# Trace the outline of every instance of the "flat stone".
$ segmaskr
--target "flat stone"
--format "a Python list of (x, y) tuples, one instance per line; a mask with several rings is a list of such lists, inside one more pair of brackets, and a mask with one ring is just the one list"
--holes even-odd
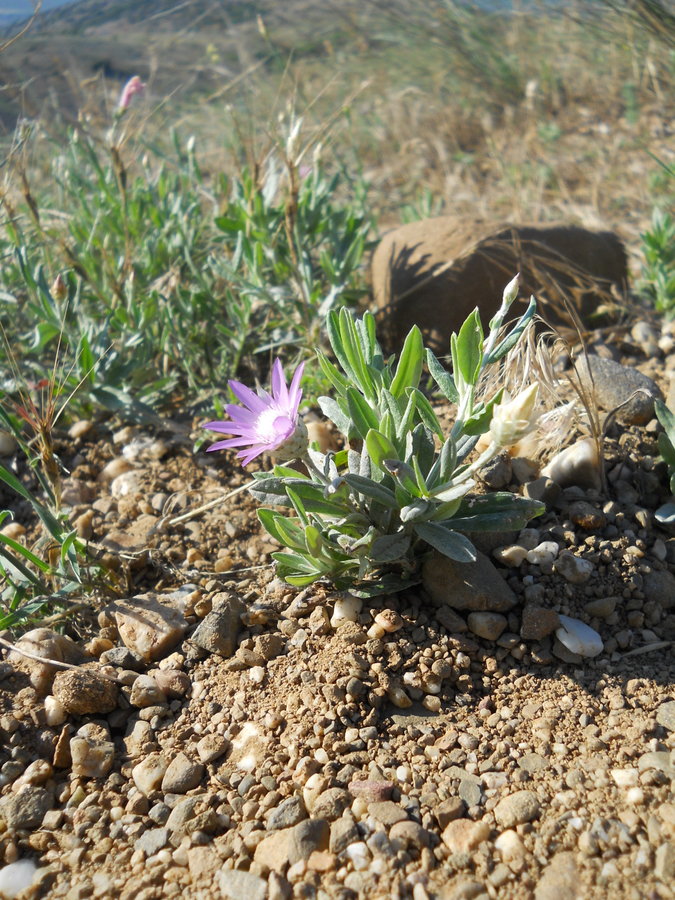
[(166, 822), (166, 826), (173, 835), (180, 835), (197, 831), (202, 831), (208, 834), (214, 833), (219, 827), (218, 817), (210, 805), (211, 798), (209, 794), (200, 794), (191, 796), (179, 801), (172, 810)]
[(510, 610), (517, 602), (516, 595), (506, 583), (488, 557), (478, 552), (476, 563), (457, 563), (438, 553), (434, 552), (425, 559), (422, 570), (422, 583), (436, 606), (442, 607), (447, 605), (455, 609), (477, 611), (502, 612)]
[(440, 838), (452, 853), (469, 853), (476, 849), (483, 841), (487, 840), (490, 834), (490, 827), (486, 822), (480, 821), (475, 822), (467, 819), (457, 819), (449, 823), (444, 829)]
[(170, 762), (162, 779), (161, 790), (166, 793), (183, 794), (199, 785), (204, 774), (204, 765), (189, 758), (185, 753), (181, 752)]
[(196, 748), (198, 755), (202, 763), (207, 764), (211, 763), (223, 756), (231, 749), (231, 743), (223, 736), (216, 733), (206, 735), (198, 741)]
[(407, 814), (403, 808), (393, 801), (381, 801), (368, 804), (368, 814), (379, 822), (387, 827), (404, 820), (408, 818)]
[(307, 819), (292, 827), (275, 832), (262, 840), (255, 850), (254, 858), (256, 862), (261, 862), (276, 872), (283, 873), (287, 868), (302, 860), (306, 861), (313, 852), (327, 850), (329, 846), (330, 836), (330, 827), (327, 821), (319, 819)]
[(195, 846), (189, 848), (187, 852), (188, 862), (188, 867), (193, 883), (203, 878), (211, 882), (216, 874), (222, 867), (222, 860), (214, 850), (206, 846)]
[(458, 789), (459, 797), (466, 803), (467, 807), (472, 807), (477, 805), (480, 803), (482, 794), (480, 786), (466, 779), (461, 781)]
[(598, 598), (589, 602), (584, 605), (584, 611), (590, 616), (602, 619), (607, 619), (614, 611), (616, 607), (617, 601), (616, 597), (607, 596)]
[(675, 765), (671, 760), (670, 754), (666, 751), (651, 751), (641, 755), (638, 759), (638, 769), (641, 772), (651, 769), (656, 769), (663, 772), (671, 779), (675, 779)]
[(110, 712), (116, 708), (118, 699), (118, 687), (116, 683), (108, 679), (103, 678), (91, 670), (87, 669), (72, 669), (58, 672), (54, 679), (52, 690), (53, 696), (58, 700), (65, 711), (70, 714), (77, 715), (105, 714)]
[(654, 400), (658, 398), (663, 399), (661, 391), (653, 380), (635, 369), (603, 357), (589, 354), (579, 356), (576, 365), (577, 371), (583, 385), (602, 409), (608, 412), (621, 405), (615, 414), (618, 420), (627, 424), (644, 425), (654, 417)]
[(543, 770), (549, 767), (549, 761), (537, 753), (529, 753), (519, 758), (517, 761), (518, 766), (525, 771), (531, 773), (535, 773)]
[(192, 635), (191, 640), (194, 644), (210, 653), (214, 653), (226, 658), (231, 657), (236, 649), (238, 636), (242, 627), (241, 618), (246, 608), (243, 602), (235, 595), (223, 594), (218, 606), (205, 617)]
[(522, 790), (514, 793), (500, 800), (494, 810), (495, 817), (499, 825), (503, 828), (510, 828), (516, 825), (532, 821), (541, 815), (541, 806), (536, 794), (532, 791)]
[(671, 732), (675, 731), (675, 701), (669, 701), (659, 706), (656, 713), (656, 722), (661, 725)]
[(187, 629), (187, 623), (183, 615), (179, 610), (161, 603), (153, 594), (135, 596), (132, 600), (115, 603), (114, 613), (122, 642), (146, 662), (153, 662), (159, 659), (181, 641)]
[(538, 641), (543, 639), (552, 633), (560, 624), (558, 613), (553, 610), (533, 604), (527, 604), (523, 610), (521, 624), (520, 636), (525, 640), (534, 640)]
[(32, 785), (27, 785), (19, 790), (16, 794), (8, 794), (0, 799), (0, 818), (4, 819), (9, 830), (34, 830), (40, 826), (45, 815), (54, 805), (53, 795), (45, 788)]
[(675, 575), (667, 570), (653, 570), (644, 576), (643, 589), (645, 595), (650, 601), (654, 601), (658, 603), (665, 609), (670, 609), (675, 607)]
[(433, 813), (441, 829), (443, 829), (452, 821), (462, 818), (466, 810), (466, 804), (460, 797), (452, 797), (438, 803), (433, 809)]
[(675, 844), (669, 841), (661, 845), (656, 851), (654, 872), (655, 876), (665, 883), (672, 885), (675, 878)]
[(430, 845), (431, 839), (431, 833), (417, 822), (410, 820), (401, 821), (392, 825), (389, 831), (389, 840), (399, 842), (406, 847), (411, 847), (418, 850)]
[(308, 817), (307, 811), (302, 797), (298, 795), (294, 795), (285, 799), (276, 807), (271, 810), (267, 822), (267, 827), (268, 831), (278, 830), (288, 828), (294, 826)]
[(140, 655), (131, 650), (127, 647), (114, 647), (103, 652), (99, 658), (101, 663), (105, 665), (111, 665), (121, 669), (140, 672), (144, 667), (143, 659)]
[(575, 900), (582, 896), (582, 889), (573, 852), (559, 852), (543, 871), (535, 889), (535, 900)]
[(250, 872), (236, 869), (224, 869), (220, 872), (219, 881), (220, 889), (223, 895), (230, 900), (266, 900), (267, 894), (267, 881)]
[(164, 847), (165, 847), (169, 839), (169, 830), (165, 827), (156, 828), (150, 829), (142, 833), (135, 843), (135, 849), (140, 849), (146, 856), (152, 856)]
[(330, 788), (321, 793), (316, 799), (311, 808), (312, 817), (322, 819), (331, 822), (340, 817), (348, 806), (350, 806), (352, 798), (346, 790), (341, 788)]

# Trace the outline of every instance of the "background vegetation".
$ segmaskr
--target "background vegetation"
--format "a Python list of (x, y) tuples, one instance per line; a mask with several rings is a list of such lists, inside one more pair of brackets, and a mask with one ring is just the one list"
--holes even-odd
[[(0, 397), (5, 427), (22, 443), (32, 464), (42, 475), (39, 515), (60, 551), (38, 578), (35, 563), (4, 542), (15, 597), (42, 587), (46, 575), (70, 587), (86, 581), (80, 548), (62, 515), (50, 435), (70, 419), (113, 412), (128, 420), (161, 423), (160, 414), (188, 417), (219, 409), (228, 377), (265, 380), (275, 354), (294, 364), (326, 341), (323, 325), (331, 308), (368, 305), (368, 253), (381, 230), (400, 222), (445, 212), (467, 221), (572, 222), (615, 229), (626, 240), (639, 290), (666, 315), (675, 308), (673, 97), (675, 34), (673, 17), (659, 0), (498, 7), (433, 0), (207, 2), (191, 0), (168, 10), (155, 1), (86, 0), (43, 15), (16, 41), (8, 31), (0, 58), (2, 143), (0, 251)], [(147, 92), (123, 115), (116, 109), (121, 88), (136, 73), (148, 84)], [(317, 367), (306, 385), (310, 403), (323, 388)], [(16, 491), (12, 473), (2, 469), (4, 484)]]

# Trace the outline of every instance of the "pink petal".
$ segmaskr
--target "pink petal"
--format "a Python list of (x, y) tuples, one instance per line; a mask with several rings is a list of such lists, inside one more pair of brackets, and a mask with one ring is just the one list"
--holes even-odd
[(259, 456), (269, 448), (265, 445), (257, 445), (256, 447), (252, 447), (247, 451), (243, 451), (243, 450), (236, 454), (236, 458), (242, 459), (242, 465), (245, 466), (258, 456)]
[(287, 416), (283, 415), (276, 418), (273, 424), (276, 434), (274, 441), (275, 448), (280, 443), (284, 442), (295, 432), (295, 422)]
[(268, 405), (253, 391), (242, 383), (230, 379), (229, 384), (230, 388), (236, 397), (250, 410), (256, 412), (262, 412)]
[[(210, 452), (219, 450), (224, 449), (228, 449), (231, 445), (230, 439), (224, 441), (220, 441), (213, 444), (206, 448), (206, 452)], [(249, 443), (247, 440), (245, 443)]]
[(294, 416), (297, 412), (302, 396), (302, 390), (298, 388), (303, 374), (305, 364), (303, 361), (298, 367), (295, 372), (292, 379), (289, 391), (290, 399), (290, 410)]
[(288, 390), (282, 365), (278, 357), (273, 364), (271, 383), (272, 381), (272, 395), (279, 403), (279, 405), (285, 408), (288, 403)]

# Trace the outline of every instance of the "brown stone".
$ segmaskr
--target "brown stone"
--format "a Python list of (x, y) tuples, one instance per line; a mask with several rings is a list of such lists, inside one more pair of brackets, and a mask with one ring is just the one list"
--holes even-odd
[(534, 605), (527, 605), (523, 610), (520, 636), (524, 639), (541, 640), (555, 631), (560, 626), (558, 613), (553, 610)]
[(534, 293), (539, 303), (539, 311), (550, 324), (571, 326), (565, 304), (570, 303), (584, 320), (610, 300), (610, 288), (615, 285), (622, 289), (627, 281), (626, 253), (620, 240), (614, 233), (591, 231), (577, 226), (555, 225), (545, 227), (509, 224), (494, 227), (481, 222), (463, 222), (449, 215), (411, 223), (397, 228), (384, 236), (372, 258), (373, 293), (380, 321), (379, 331), (387, 351), (399, 349), (412, 325), (417, 324), (425, 335), (425, 342), (438, 354), (447, 353), (451, 331), (457, 331), (470, 312), (478, 306), (485, 326), (500, 306), (504, 287), (520, 272), (520, 296), (527, 299)]
[(55, 676), (52, 690), (54, 696), (61, 704), (64, 710), (69, 714), (78, 715), (102, 714), (110, 712), (116, 708), (118, 696), (118, 687), (116, 683), (108, 679), (103, 678), (92, 671), (87, 669), (73, 669), (61, 671)]

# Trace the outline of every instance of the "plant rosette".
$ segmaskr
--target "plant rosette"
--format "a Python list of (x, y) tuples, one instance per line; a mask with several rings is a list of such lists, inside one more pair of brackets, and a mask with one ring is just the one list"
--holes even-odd
[[(345, 449), (324, 454), (306, 444), (306, 430), (299, 415), (301, 366), (294, 374), (288, 390), (279, 360), (274, 363), (271, 394), (231, 382), (232, 391), (245, 407), (227, 406), (230, 421), (210, 423), (205, 427), (236, 436), (208, 448), (241, 447), (237, 455), (246, 464), (268, 448), (284, 461), (295, 456), (305, 464), (306, 472), (277, 463), (270, 472), (254, 472), (250, 492), (264, 506), (257, 512), (262, 525), (285, 549), (273, 554), (279, 576), (291, 585), (304, 586), (322, 578), (361, 597), (401, 589), (417, 582), (421, 559), (432, 548), (459, 563), (475, 561), (477, 552), (465, 533), (519, 529), (544, 511), (544, 504), (506, 492), (474, 495), (475, 475), (506, 446), (516, 442), (536, 426), (537, 387), (532, 385), (506, 403), (501, 389), (489, 399), (479, 397), (477, 389), (485, 369), (498, 363), (517, 342), (534, 316), (535, 300), (505, 336), (502, 323), (518, 291), (515, 279), (506, 289), (502, 306), (492, 321), (486, 338), (476, 309), (451, 339), (452, 376), (428, 348), (425, 352), (420, 331), (415, 325), (407, 336), (399, 359), (385, 360), (375, 335), (375, 320), (369, 312), (356, 321), (345, 309), (327, 315), (327, 329), (336, 364), (318, 350), (319, 367), (334, 389), (334, 397), (319, 397), (319, 406), (345, 438)], [(420, 385), (424, 365), (444, 398), (458, 407), (455, 422), (447, 436)], [(488, 435), (488, 447), (473, 461), (468, 460), (481, 434)]]

